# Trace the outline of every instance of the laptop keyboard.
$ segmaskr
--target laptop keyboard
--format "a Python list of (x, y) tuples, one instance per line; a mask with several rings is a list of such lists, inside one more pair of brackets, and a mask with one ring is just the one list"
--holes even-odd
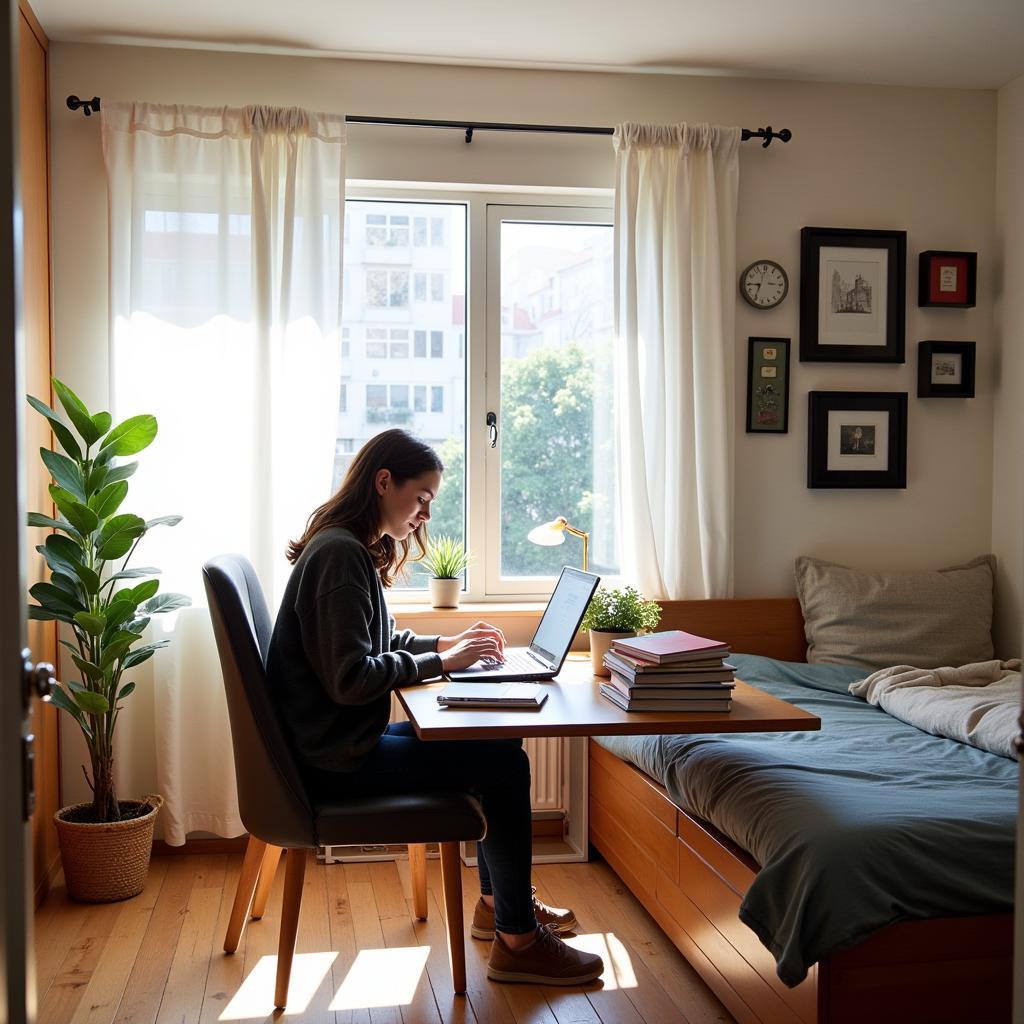
[(536, 672), (544, 671), (544, 667), (530, 656), (524, 650), (510, 650), (504, 660), (489, 658), (482, 659), (482, 664), (489, 668), (502, 668), (513, 671)]

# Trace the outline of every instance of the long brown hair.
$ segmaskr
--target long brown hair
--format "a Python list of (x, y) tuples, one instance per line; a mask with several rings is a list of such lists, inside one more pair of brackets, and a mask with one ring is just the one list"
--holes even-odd
[[(396, 483), (400, 484), (428, 472), (444, 472), (444, 467), (436, 452), (426, 443), (402, 429), (394, 428), (382, 432), (367, 441), (355, 456), (338, 491), (311, 514), (302, 537), (287, 544), (287, 559), (294, 564), (308, 543), (322, 530), (329, 527), (346, 527), (367, 547), (383, 584), (389, 587), (409, 557), (410, 543), (408, 538), (397, 542), (391, 537), (380, 533), (379, 499), (376, 489), (376, 475), (382, 469), (388, 469)], [(422, 524), (412, 534), (418, 549), (417, 558), (421, 558), (425, 552)]]

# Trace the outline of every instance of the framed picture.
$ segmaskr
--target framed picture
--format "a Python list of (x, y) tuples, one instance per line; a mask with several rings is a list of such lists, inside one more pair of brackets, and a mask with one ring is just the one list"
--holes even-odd
[(918, 344), (918, 397), (954, 397), (973, 398), (975, 394), (975, 343), (950, 341), (923, 341)]
[(801, 236), (800, 361), (903, 363), (905, 358), (906, 232), (900, 231), (804, 227)]
[(783, 434), (788, 432), (789, 382), (789, 361), (790, 339), (749, 337), (748, 342), (748, 359), (746, 421), (746, 433), (776, 433)]
[(809, 392), (808, 488), (906, 488), (907, 425), (908, 397), (906, 392), (828, 392)]
[(919, 260), (918, 303), (919, 307), (939, 307), (970, 308), (976, 305), (977, 252), (934, 251), (920, 252)]

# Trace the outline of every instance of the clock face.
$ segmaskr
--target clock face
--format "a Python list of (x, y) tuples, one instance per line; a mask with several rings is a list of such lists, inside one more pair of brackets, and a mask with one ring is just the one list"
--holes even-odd
[(761, 309), (773, 308), (781, 303), (788, 293), (788, 278), (782, 266), (771, 260), (760, 260), (747, 267), (740, 276), (739, 287), (741, 295), (751, 306)]

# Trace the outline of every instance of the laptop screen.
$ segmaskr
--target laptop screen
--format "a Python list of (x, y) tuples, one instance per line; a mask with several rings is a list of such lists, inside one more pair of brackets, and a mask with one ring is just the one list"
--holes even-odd
[(598, 576), (568, 567), (564, 567), (530, 645), (530, 650), (554, 666), (560, 666), (571, 644), (587, 606), (599, 581)]

